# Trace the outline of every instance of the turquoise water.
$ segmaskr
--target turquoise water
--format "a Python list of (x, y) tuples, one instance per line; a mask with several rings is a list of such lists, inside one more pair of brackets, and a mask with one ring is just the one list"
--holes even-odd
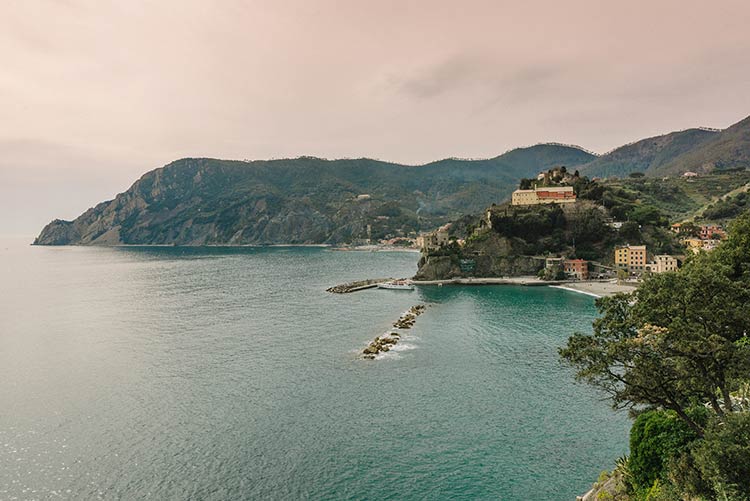
[[(332, 296), (324, 288), (351, 279), (388, 275), (407, 276), (415, 272), (416, 255), (408, 253), (335, 252), (316, 248), (230, 249), (136, 248), (31, 248), (18, 241), (2, 241), (0, 251), (0, 499), (442, 499), (573, 500), (626, 450), (627, 417), (613, 413), (600, 395), (573, 381), (571, 370), (559, 364), (556, 350), (573, 330), (588, 330), (596, 312), (590, 297), (552, 288), (488, 287), (424, 287), (412, 292), (375, 290)], [(431, 305), (396, 350), (375, 361), (360, 360), (356, 354), (410, 306), (422, 302)]]

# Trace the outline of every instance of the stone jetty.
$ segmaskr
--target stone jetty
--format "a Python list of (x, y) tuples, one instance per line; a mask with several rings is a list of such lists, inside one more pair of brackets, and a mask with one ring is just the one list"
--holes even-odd
[[(376, 355), (382, 352), (387, 352), (401, 340), (401, 334), (396, 331), (392, 331), (385, 335), (376, 337), (362, 352), (363, 358), (368, 359), (374, 359)], [(426, 310), (426, 305), (414, 305), (393, 324), (393, 328), (403, 330), (411, 328), (416, 323), (416, 318)]]
[(351, 282), (334, 286), (325, 290), (328, 292), (341, 294), (354, 292), (375, 287), (379, 284), (393, 279), (390, 278), (380, 278), (376, 279), (370, 279)]

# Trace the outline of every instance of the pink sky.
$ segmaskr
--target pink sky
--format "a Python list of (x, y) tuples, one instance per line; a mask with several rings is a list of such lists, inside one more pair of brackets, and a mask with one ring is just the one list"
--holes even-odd
[(8, 0), (0, 4), (0, 233), (36, 233), (49, 219), (75, 217), (85, 209), (126, 189), (142, 173), (184, 156), (257, 159), (309, 155), (328, 157), (371, 157), (409, 163), (420, 163), (450, 156), (491, 157), (517, 146), (549, 141), (576, 143), (600, 153), (632, 140), (694, 126), (725, 127), (750, 114), (750, 3), (745, 0), (681, 1), (337, 1), (62, 1)]

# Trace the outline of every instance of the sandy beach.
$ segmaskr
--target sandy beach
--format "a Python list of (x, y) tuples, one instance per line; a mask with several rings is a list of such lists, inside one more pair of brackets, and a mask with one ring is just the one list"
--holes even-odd
[(634, 291), (637, 285), (638, 284), (619, 284), (616, 282), (606, 282), (598, 281), (596, 282), (570, 282), (563, 285), (555, 285), (551, 286), (554, 287), (581, 293), (590, 295), (596, 297), (600, 297), (613, 295), (617, 293), (630, 293)]

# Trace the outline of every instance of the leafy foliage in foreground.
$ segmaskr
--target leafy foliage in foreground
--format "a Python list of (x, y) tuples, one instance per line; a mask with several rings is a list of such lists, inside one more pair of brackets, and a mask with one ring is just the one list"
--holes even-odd
[(602, 316), (595, 321), (593, 335), (574, 334), (560, 351), (562, 358), (577, 369), (577, 377), (609, 393), (615, 407), (639, 410), (645, 407), (653, 409), (637, 418), (631, 433), (630, 484), (636, 499), (677, 500), (689, 495), (705, 499), (750, 500), (750, 408), (745, 394), (750, 376), (750, 234), (750, 213), (744, 213), (731, 227), (728, 239), (712, 253), (700, 255), (689, 261), (681, 271), (651, 276), (630, 296), (618, 295), (597, 301)]

